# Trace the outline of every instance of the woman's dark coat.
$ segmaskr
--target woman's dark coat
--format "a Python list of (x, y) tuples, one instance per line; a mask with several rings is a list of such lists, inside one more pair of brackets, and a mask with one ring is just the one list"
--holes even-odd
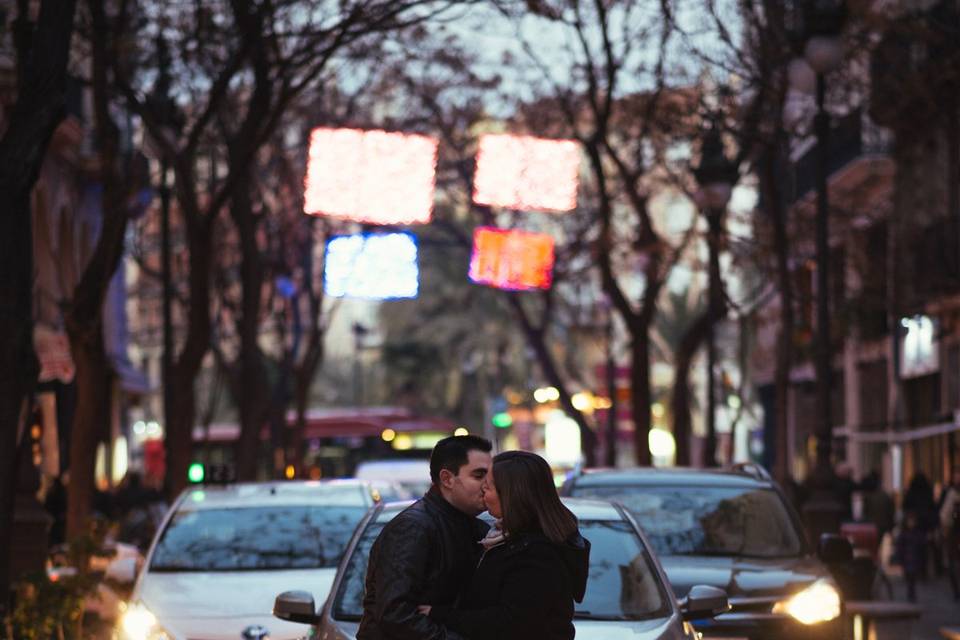
[(449, 628), (473, 640), (506, 640), (535, 638), (539, 640), (573, 640), (575, 632), (573, 624), (574, 601), (583, 601), (588, 576), (590, 543), (577, 533), (565, 544), (553, 543), (541, 534), (530, 534), (513, 537), (485, 552), (469, 585), (462, 595), (456, 608), (434, 607), (430, 615)]

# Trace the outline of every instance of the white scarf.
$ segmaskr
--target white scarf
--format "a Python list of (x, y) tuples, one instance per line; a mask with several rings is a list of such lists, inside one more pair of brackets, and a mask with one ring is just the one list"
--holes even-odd
[(484, 548), (484, 552), (504, 542), (507, 534), (502, 529), (502, 525), (501, 520), (497, 519), (487, 533), (485, 537), (477, 542)]

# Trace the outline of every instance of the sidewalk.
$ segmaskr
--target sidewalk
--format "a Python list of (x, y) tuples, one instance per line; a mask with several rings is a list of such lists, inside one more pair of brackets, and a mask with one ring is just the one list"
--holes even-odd
[[(917, 605), (924, 609), (921, 618), (914, 624), (912, 640), (944, 640), (938, 631), (944, 626), (960, 627), (960, 603), (954, 601), (949, 582), (946, 577), (937, 578), (932, 576), (926, 581), (918, 584), (917, 593)], [(906, 585), (901, 577), (891, 577), (894, 591), (894, 598), (899, 601), (906, 601)]]

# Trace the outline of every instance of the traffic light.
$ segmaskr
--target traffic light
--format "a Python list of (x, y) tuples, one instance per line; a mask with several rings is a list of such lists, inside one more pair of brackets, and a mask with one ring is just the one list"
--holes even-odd
[(195, 462), (190, 464), (187, 474), (188, 476), (188, 480), (192, 483), (202, 483), (205, 478), (205, 469), (203, 463)]
[(505, 412), (501, 412), (493, 415), (491, 420), (493, 425), (498, 428), (507, 428), (511, 426), (513, 422), (513, 420), (509, 413)]
[(206, 464), (199, 462), (192, 462), (188, 468), (187, 476), (190, 483), (195, 484), (203, 483), (210, 484), (227, 484), (236, 481), (236, 471), (232, 464)]

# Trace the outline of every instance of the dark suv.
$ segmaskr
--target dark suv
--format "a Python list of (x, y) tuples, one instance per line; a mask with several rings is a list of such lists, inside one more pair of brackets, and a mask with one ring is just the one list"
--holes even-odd
[[(732, 638), (841, 638), (843, 634), (842, 596), (825, 562), (815, 555), (807, 541), (797, 515), (775, 482), (760, 468), (750, 466), (741, 470), (642, 469), (588, 470), (569, 477), (562, 488), (563, 495), (617, 501), (627, 508), (646, 532), (665, 569), (677, 597), (682, 598), (694, 584), (707, 584), (727, 590), (732, 611), (695, 626), (706, 636)], [(849, 552), (849, 544), (835, 539), (826, 554), (829, 562)]]

